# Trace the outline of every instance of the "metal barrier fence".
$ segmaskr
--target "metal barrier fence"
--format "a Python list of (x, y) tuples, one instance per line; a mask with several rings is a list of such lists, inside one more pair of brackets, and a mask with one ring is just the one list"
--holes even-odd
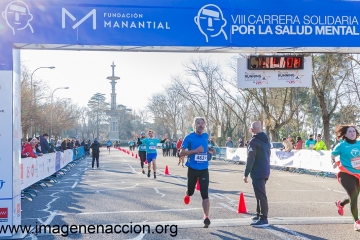
[(53, 153), (45, 154), (36, 158), (21, 158), (21, 174), (20, 178), (21, 182), (21, 189), (22, 198), (28, 197), (32, 199), (35, 196), (37, 196), (37, 190), (34, 189), (34, 187), (38, 187), (43, 188), (48, 186), (47, 182), (50, 181), (57, 183), (58, 179), (69, 172), (71, 168), (75, 166), (80, 160), (85, 159), (85, 151), (84, 147), (78, 147), (78, 148), (66, 150), (62, 152), (60, 151)]

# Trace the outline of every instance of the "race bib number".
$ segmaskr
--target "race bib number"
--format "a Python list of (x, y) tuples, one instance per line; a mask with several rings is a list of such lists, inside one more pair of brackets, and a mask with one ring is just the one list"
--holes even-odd
[(352, 158), (351, 161), (352, 167), (357, 170), (360, 170), (360, 157), (354, 157), (356, 158)]
[(146, 148), (146, 146), (140, 146), (140, 149), (145, 150)]
[(149, 146), (149, 150), (156, 150), (156, 146)]
[(206, 162), (207, 160), (207, 154), (195, 154), (195, 158), (194, 158), (196, 162)]

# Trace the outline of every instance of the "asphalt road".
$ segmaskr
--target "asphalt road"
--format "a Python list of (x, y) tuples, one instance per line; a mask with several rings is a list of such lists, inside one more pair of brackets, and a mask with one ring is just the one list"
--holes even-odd
[[(251, 182), (246, 184), (242, 181), (244, 166), (222, 161), (212, 160), (210, 166), (210, 184), (209, 188), (211, 205), (210, 216), (212, 223), (208, 229), (203, 228), (200, 191), (196, 191), (189, 205), (183, 204), (183, 198), (186, 187), (186, 177), (187, 169), (177, 165), (177, 157), (165, 157), (159, 152), (157, 162), (158, 166), (157, 179), (141, 174), (140, 160), (113, 148), (110, 154), (103, 148), (100, 155), (100, 169), (92, 170), (90, 157), (81, 161), (56, 183), (50, 183), (45, 189), (35, 188), (39, 194), (31, 201), (27, 199), (22, 199), (22, 225), (51, 225), (53, 233), (35, 233), (36, 228), (24, 239), (63, 239), (63, 235), (73, 239), (224, 239), (360, 239), (360, 233), (353, 230), (353, 223), (349, 206), (345, 207), (345, 216), (339, 216), (334, 202), (344, 196), (345, 192), (335, 178), (322, 178), (307, 174), (297, 174), (272, 170), (267, 186), (269, 205), (269, 227), (262, 229), (254, 228), (249, 225), (256, 206)], [(240, 191), (244, 194), (248, 214), (237, 214)], [(99, 228), (99, 233), (70, 233), (70, 225), (82, 226), (82, 232)], [(165, 166), (169, 167), (170, 175), (164, 175)], [(129, 233), (113, 233), (120, 230), (129, 231)], [(142, 233), (143, 226), (151, 232)], [(101, 227), (97, 225), (104, 225), (104, 234)]]

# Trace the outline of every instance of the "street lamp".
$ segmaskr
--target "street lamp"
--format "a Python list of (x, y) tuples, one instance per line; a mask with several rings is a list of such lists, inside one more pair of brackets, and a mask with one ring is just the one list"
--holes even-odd
[(50, 113), (51, 117), (50, 115), (51, 119), (50, 121), (51, 125), (50, 134), (50, 139), (52, 136), (52, 124), (53, 120), (52, 122), (53, 116), (53, 95), (56, 90), (61, 89), (69, 89), (69, 87), (58, 87), (60, 88), (56, 88), (52, 93), (51, 98), (51, 115)]
[[(52, 69), (56, 68), (53, 66), (49, 66), (51, 67), (39, 67), (32, 72), (31, 77), (31, 84), (30, 82), (31, 88), (31, 96), (32, 94), (31, 103), (31, 107), (33, 107), (33, 103), (35, 96), (33, 94), (33, 86), (32, 82), (33, 74), (38, 70), (44, 68)], [(30, 126), (30, 137), (33, 137), (33, 109), (31, 109)]]

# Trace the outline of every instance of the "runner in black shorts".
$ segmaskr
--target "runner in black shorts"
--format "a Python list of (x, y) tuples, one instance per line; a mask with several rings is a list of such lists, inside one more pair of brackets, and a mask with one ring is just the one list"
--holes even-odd
[(144, 131), (142, 132), (141, 133), (140, 139), (139, 137), (137, 142), (138, 146), (138, 151), (140, 159), (142, 171), (143, 174), (145, 174), (144, 167), (144, 163), (146, 159), (146, 144), (142, 144), (141, 140), (143, 140), (147, 137), (146, 136)]
[(192, 196), (195, 190), (196, 183), (198, 178), (200, 183), (200, 191), (202, 199), (202, 203), (204, 215), (204, 228), (208, 228), (210, 224), (209, 214), (210, 204), (208, 195), (209, 177), (208, 167), (209, 165), (208, 153), (215, 154), (215, 150), (208, 147), (208, 139), (209, 137), (207, 133), (204, 133), (205, 127), (205, 122), (204, 118), (200, 117), (196, 117), (194, 120), (194, 126), (195, 132), (191, 133), (184, 138), (179, 155), (180, 157), (184, 156), (188, 156), (186, 164), (188, 168), (188, 172), (187, 177), (188, 178), (187, 187), (184, 198), (184, 203), (189, 205), (190, 201), (190, 196)]

